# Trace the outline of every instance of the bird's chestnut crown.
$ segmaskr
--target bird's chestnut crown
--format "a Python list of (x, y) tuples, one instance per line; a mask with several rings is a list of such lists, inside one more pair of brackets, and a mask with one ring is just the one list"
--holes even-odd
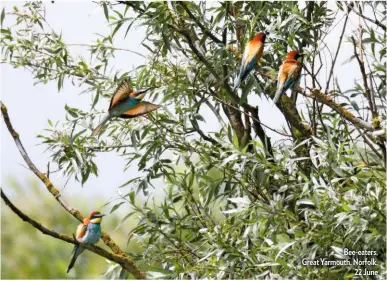
[(93, 211), (90, 215), (89, 217), (90, 221), (90, 223), (96, 224), (100, 224), (102, 220), (102, 217), (106, 215), (102, 214), (98, 211)]
[(294, 50), (290, 52), (289, 52), (286, 58), (287, 59), (291, 59), (296, 60), (304, 55), (302, 54), (301, 54), (299, 50)]
[(102, 214), (98, 211), (93, 211), (90, 215), (89, 217), (90, 219), (101, 218), (106, 215)]
[(266, 35), (269, 33), (267, 32), (261, 32), (257, 34), (254, 38), (254, 40), (255, 40), (259, 41), (264, 42), (266, 38)]

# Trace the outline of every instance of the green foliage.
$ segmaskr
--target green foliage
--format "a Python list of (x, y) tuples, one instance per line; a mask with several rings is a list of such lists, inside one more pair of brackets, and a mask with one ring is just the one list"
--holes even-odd
[[(333, 108), (323, 108), (312, 99), (304, 107), (296, 107), (290, 101), (281, 105), (280, 109), (289, 123), (289, 132), (278, 132), (284, 143), (272, 145), (258, 118), (251, 115), (255, 108), (248, 103), (254, 96), (273, 95), (276, 85), (265, 77), (251, 75), (242, 87), (242, 99), (230, 89), (240, 62), (238, 52), (231, 52), (229, 46), (241, 50), (248, 39), (258, 31), (270, 30), (270, 51), (265, 52), (262, 63), (267, 74), (277, 70), (287, 51), (302, 48), (307, 55), (306, 67), (308, 71), (306, 86), (324, 89), (342, 102), (341, 106), (368, 121), (370, 116), (385, 122), (385, 52), (383, 35), (371, 25), (364, 26), (362, 41), (369, 61), (366, 76), (372, 96), (363, 82), (354, 83), (351, 89), (341, 90), (338, 78), (332, 85), (326, 81), (319, 81), (319, 73), (324, 63), (320, 62), (323, 43), (338, 12), (345, 18), (347, 8), (340, 2), (337, 11), (328, 10), (326, 2), (316, 3), (301, 10), (296, 2), (130, 2), (118, 5), (101, 4), (106, 19), (112, 27), (112, 32), (89, 46), (93, 64), (75, 58), (56, 31), (49, 31), (44, 18), (38, 15), (45, 9), (41, 3), (27, 3), (29, 11), (21, 14), (16, 10), (11, 13), (17, 20), (18, 26), (1, 30), (3, 60), (15, 67), (27, 67), (39, 84), (55, 80), (60, 91), (66, 78), (88, 88), (92, 104), (90, 113), (66, 106), (66, 121), (53, 125), (50, 120), (47, 134), (40, 136), (65, 175), (72, 176), (84, 183), (91, 174), (99, 175), (93, 159), (98, 151), (114, 150), (127, 160), (124, 170), (140, 170), (141, 176), (134, 178), (128, 172), (128, 181), (119, 188), (120, 197), (112, 206), (111, 213), (126, 204), (133, 210), (121, 219), (121, 225), (133, 216), (140, 221), (130, 232), (127, 240), (136, 245), (137, 249), (129, 251), (149, 277), (175, 279), (195, 278), (222, 279), (354, 279), (357, 266), (303, 266), (300, 261), (324, 258), (331, 260), (344, 258), (343, 249), (377, 251), (376, 266), (368, 266), (366, 270), (377, 270), (379, 275), (361, 277), (385, 279), (386, 239), (386, 225), (385, 154), (385, 140), (379, 140), (344, 119)], [(129, 76), (129, 72), (114, 69), (107, 73), (115, 53), (114, 40), (122, 30), (127, 35), (136, 24), (146, 29), (143, 45), (150, 53), (145, 64), (137, 67), (137, 76), (132, 78), (134, 88), (157, 86), (146, 100), (157, 100), (163, 107), (147, 119), (139, 118), (128, 121), (117, 120), (111, 123), (97, 145), (90, 136), (92, 123), (97, 113), (93, 107), (103, 98), (110, 98), (118, 82)], [(119, 266), (112, 264), (105, 274), (106, 278), (127, 278)], [(314, 136), (295, 130), (298, 120), (310, 124)], [(366, 102), (374, 101), (375, 107), (358, 106), (357, 97)], [(215, 132), (208, 132), (204, 124), (215, 123), (219, 124)], [(380, 11), (376, 6), (375, 15), (380, 19)], [(359, 4), (356, 8), (365, 7), (370, 4)]]

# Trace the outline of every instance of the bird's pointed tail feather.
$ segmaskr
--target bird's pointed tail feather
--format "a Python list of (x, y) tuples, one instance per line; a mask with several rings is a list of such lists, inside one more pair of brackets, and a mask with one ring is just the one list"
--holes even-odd
[(273, 104), (276, 104), (277, 102), (280, 98), (282, 94), (282, 88), (281, 88), (277, 90), (275, 94), (275, 96), (273, 100)]
[(94, 129), (91, 135), (91, 136), (95, 136), (99, 134), (101, 130), (107, 122), (108, 121), (109, 121), (111, 117), (112, 116), (109, 115), (105, 116), (101, 123)]
[(233, 90), (237, 89), (238, 85), (239, 86), (241, 82), (241, 77), (239, 74), (237, 78), (234, 82)]
[(67, 270), (67, 273), (72, 269), (78, 257), (85, 249), (79, 246), (80, 245), (75, 245), (73, 251), (73, 255)]

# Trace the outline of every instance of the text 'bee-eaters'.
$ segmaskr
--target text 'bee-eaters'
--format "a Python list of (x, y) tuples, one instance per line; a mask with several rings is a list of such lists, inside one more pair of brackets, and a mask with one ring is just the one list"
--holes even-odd
[(96, 127), (92, 133), (92, 137), (93, 136), (97, 135), (108, 121), (114, 117), (127, 118), (132, 118), (144, 115), (159, 108), (161, 106), (147, 102), (141, 101), (147, 91), (152, 88), (143, 89), (145, 90), (133, 91), (129, 81), (124, 81), (118, 88), (112, 98), (109, 107), (107, 116), (103, 118), (101, 123)]
[[(93, 211), (87, 218), (84, 218), (83, 222), (78, 227), (76, 233), (76, 239), (81, 242), (89, 244), (96, 244), (101, 236), (101, 228), (100, 224), (104, 215), (97, 211)], [(75, 245), (73, 251), (73, 255), (70, 263), (67, 270), (67, 274), (71, 270), (74, 265), (77, 258), (85, 249), (79, 245)]]

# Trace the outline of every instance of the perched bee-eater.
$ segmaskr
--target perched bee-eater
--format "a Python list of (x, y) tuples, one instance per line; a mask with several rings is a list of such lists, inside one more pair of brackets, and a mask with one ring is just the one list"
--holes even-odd
[[(84, 218), (83, 222), (78, 227), (76, 233), (76, 239), (81, 242), (89, 244), (96, 244), (101, 236), (101, 228), (100, 224), (104, 215), (97, 211), (93, 211), (87, 218)], [(67, 274), (72, 268), (77, 258), (85, 249), (79, 245), (75, 245), (73, 251), (73, 255), (70, 263), (67, 270)]]
[(108, 115), (104, 117), (101, 123), (96, 127), (92, 133), (92, 136), (98, 135), (104, 125), (111, 119), (115, 117), (125, 118), (127, 119), (137, 117), (146, 114), (159, 108), (160, 106), (145, 101), (141, 101), (147, 91), (152, 88), (149, 88), (137, 91), (133, 91), (130, 85), (130, 81), (124, 81), (118, 88), (114, 94), (111, 100), (108, 110)]
[(279, 99), (283, 93), (285, 93), (289, 89), (293, 89), (294, 86), (299, 83), (301, 76), (301, 72), (303, 64), (297, 60), (304, 55), (297, 50), (292, 50), (294, 51), (289, 52), (285, 60), (280, 68), (278, 76), (277, 89), (273, 102), (276, 103)]
[(239, 86), (241, 82), (243, 82), (251, 71), (256, 67), (257, 63), (259, 64), (263, 51), (266, 35), (264, 32), (259, 32), (253, 39), (248, 42), (246, 46), (243, 54), (242, 61), (238, 77), (234, 82), (234, 90)]

